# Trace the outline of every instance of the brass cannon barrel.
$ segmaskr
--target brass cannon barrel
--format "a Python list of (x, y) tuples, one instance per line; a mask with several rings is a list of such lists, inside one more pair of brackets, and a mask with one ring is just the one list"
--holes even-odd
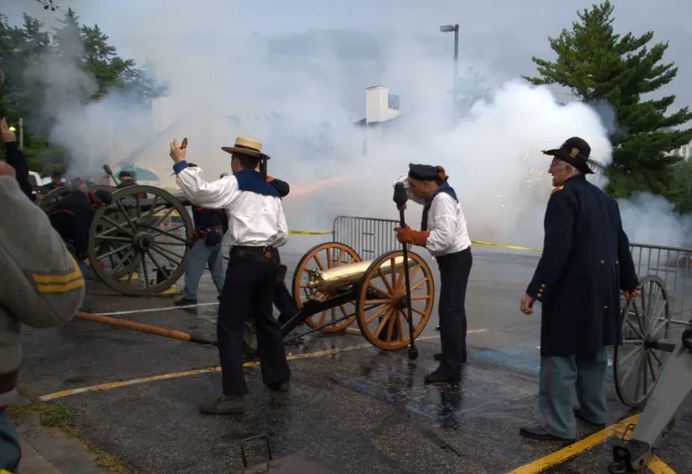
[[(374, 260), (367, 260), (359, 262), (343, 265), (322, 271), (318, 270), (311, 273), (307, 284), (308, 288), (323, 292), (350, 285), (358, 281), (366, 272)], [(380, 268), (383, 274), (390, 274), (392, 270), (392, 264), (390, 259), (382, 263)], [(397, 271), (403, 267), (403, 256), (399, 256), (394, 259), (394, 265)], [(409, 268), (414, 263), (409, 259)]]

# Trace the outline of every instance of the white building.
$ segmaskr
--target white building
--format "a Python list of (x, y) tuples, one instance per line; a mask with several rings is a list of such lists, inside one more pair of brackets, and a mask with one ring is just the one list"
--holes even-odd
[(399, 100), (398, 96), (389, 94), (389, 90), (387, 86), (378, 85), (366, 88), (366, 115), (365, 119), (367, 124), (385, 122), (393, 119), (400, 115), (398, 104)]
[(399, 105), (399, 95), (390, 95), (388, 86), (377, 85), (366, 88), (365, 118), (355, 123), (356, 125), (364, 127), (365, 132), (363, 146), (363, 154), (367, 154), (368, 144), (368, 140), (377, 139), (383, 137), (384, 129), (382, 126), (400, 116)]

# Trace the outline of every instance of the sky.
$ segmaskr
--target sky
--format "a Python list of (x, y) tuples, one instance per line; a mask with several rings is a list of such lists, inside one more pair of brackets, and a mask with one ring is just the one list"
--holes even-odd
[[(271, 156), (270, 173), (291, 182), (294, 191), (284, 204), (291, 227), (326, 228), (334, 215), (345, 214), (397, 218), (391, 203), (391, 182), (406, 172), (409, 161), (444, 165), (461, 198), (473, 238), (536, 246), (541, 244), (543, 209), (551, 188), (543, 149), (557, 146), (569, 136), (581, 135), (591, 143), (595, 159), (605, 164), (611, 160), (605, 125), (594, 111), (579, 103), (561, 107), (571, 96), (558, 88), (529, 88), (520, 76), (535, 74), (531, 56), (554, 59), (547, 40), (572, 24), (578, 10), (589, 7), (593, 2), (536, 0), (516, 1), (322, 1), (120, 0), (80, 1), (56, 0), (61, 12), (73, 7), (83, 24), (99, 24), (121, 56), (133, 58), (169, 85), (169, 97), (155, 106), (155, 134), (148, 127), (153, 115), (111, 96), (108, 101), (79, 108), (46, 100), (46, 107), (60, 108), (53, 138), (72, 148), (79, 170), (115, 160), (113, 156), (131, 156), (168, 177), (167, 143), (171, 136), (190, 137), (189, 158), (207, 171), (210, 180), (227, 168), (227, 159), (218, 147), (231, 144), (237, 134), (260, 138)], [(678, 77), (661, 92), (678, 95), (674, 109), (692, 103), (692, 60), (686, 48), (692, 43), (692, 2), (677, 0), (615, 0), (615, 31), (640, 34), (653, 29), (655, 41), (669, 41), (666, 59), (679, 67)], [(384, 84), (400, 97), (402, 116), (393, 127), (367, 134), (351, 124), (364, 116), (366, 86)], [(638, 225), (630, 225), (631, 233), (669, 245), (682, 245), (692, 226), (658, 201), (639, 195), (629, 208), (634, 216), (649, 203), (656, 208), (646, 214), (655, 230), (659, 214), (666, 223), (667, 232), (637, 233)], [(451, 101), (453, 34), (439, 32), (440, 24), (460, 24), (459, 63), (462, 96), (484, 96), (451, 125)], [(75, 76), (68, 65), (48, 63), (37, 69), (45, 77), (47, 97), (70, 97), (70, 88), (89, 81)], [(2, 10), (14, 23), (24, 11), (52, 26), (63, 13), (44, 12), (34, 0), (4, 0)], [(72, 123), (85, 124), (76, 131)]]
[[(233, 30), (271, 39), (289, 49), (305, 51), (311, 38), (322, 36), (325, 42), (347, 54), (378, 55), (370, 50), (377, 39), (389, 36), (407, 36), (427, 45), (432, 54), (451, 54), (452, 34), (439, 32), (439, 25), (460, 23), (460, 56), (499, 82), (535, 72), (530, 56), (551, 57), (547, 38), (556, 36), (576, 19), (576, 12), (590, 7), (594, 1), (510, 0), (469, 1), (447, 0), (424, 2), (408, 0), (354, 0), (346, 2), (311, 0), (297, 0), (289, 2), (265, 0), (239, 1), (203, 0), (196, 2), (181, 0), (55, 0), (62, 11), (69, 7), (75, 9), (85, 24), (98, 24), (111, 38), (121, 53), (142, 63), (148, 59), (146, 42), (156, 46), (166, 42), (169, 36), (185, 35), (192, 30), (200, 45)], [(654, 30), (654, 41), (669, 43), (666, 59), (675, 62), (679, 70), (678, 79), (666, 90), (677, 95), (680, 104), (692, 104), (692, 57), (687, 50), (692, 42), (692, 3), (686, 0), (615, 0), (615, 30), (640, 34)], [(31, 0), (4, 0), (3, 10), (14, 20), (25, 11), (48, 22), (59, 13), (44, 12), (38, 3)]]

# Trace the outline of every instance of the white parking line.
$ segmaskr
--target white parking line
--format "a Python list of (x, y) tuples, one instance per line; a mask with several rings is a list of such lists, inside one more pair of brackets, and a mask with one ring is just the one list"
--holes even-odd
[(125, 311), (111, 312), (99, 312), (94, 314), (102, 316), (110, 316), (141, 313), (152, 312), (167, 311), (179, 309), (191, 308), (207, 306), (218, 305), (218, 302), (211, 302), (207, 303), (201, 303), (186, 305), (166, 307), (152, 308), (132, 310)]

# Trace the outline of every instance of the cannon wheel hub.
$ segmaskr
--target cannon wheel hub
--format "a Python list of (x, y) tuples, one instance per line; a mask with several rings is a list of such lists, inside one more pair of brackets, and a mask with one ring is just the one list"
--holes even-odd
[(141, 233), (137, 233), (134, 239), (134, 246), (137, 251), (141, 253), (145, 252), (151, 249), (154, 243), (154, 239), (150, 234), (143, 232), (139, 232)]

